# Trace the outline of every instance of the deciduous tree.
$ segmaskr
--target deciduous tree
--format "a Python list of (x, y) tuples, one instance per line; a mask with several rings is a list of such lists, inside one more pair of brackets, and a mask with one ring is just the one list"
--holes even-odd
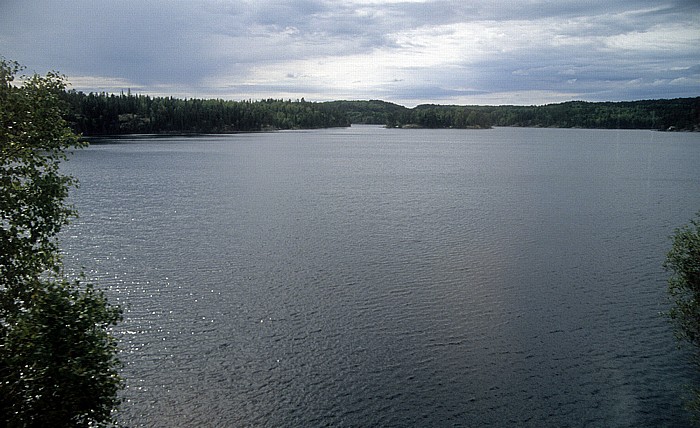
[[(672, 248), (668, 254), (664, 265), (671, 273), (668, 283), (668, 289), (672, 304), (669, 314), (676, 327), (676, 334), (679, 339), (692, 345), (694, 362), (700, 369), (700, 211), (690, 224), (676, 230), (674, 235)], [(695, 388), (694, 399), (689, 402), (689, 406), (700, 422), (700, 389)]]
[(66, 151), (83, 145), (63, 120), (62, 95), (65, 91), (64, 79), (56, 73), (23, 77), (18, 83), (14, 80), (21, 68), (17, 63), (0, 59), (0, 376), (0, 425), (11, 427), (47, 427), (99, 426), (109, 424), (118, 401), (117, 394), (122, 382), (117, 372), (118, 365), (116, 341), (108, 330), (122, 318), (119, 308), (110, 305), (102, 292), (90, 284), (64, 278), (57, 237), (61, 229), (75, 213), (64, 201), (75, 181), (59, 169), (60, 162), (66, 159)]

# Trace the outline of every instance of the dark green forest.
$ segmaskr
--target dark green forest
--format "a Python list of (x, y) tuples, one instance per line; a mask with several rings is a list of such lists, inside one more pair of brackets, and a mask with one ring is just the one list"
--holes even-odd
[(538, 106), (472, 106), (420, 105), (412, 109), (381, 101), (338, 101), (325, 103), (347, 114), (352, 123), (382, 124), (392, 127), (454, 128), (486, 128), (497, 126), (617, 129), (642, 129), (700, 131), (700, 97), (662, 100), (649, 100), (625, 102), (592, 102), (576, 101)]
[(495, 126), (616, 129), (644, 129), (690, 131), (700, 131), (700, 97), (622, 102), (592, 102), (576, 101), (538, 106), (481, 106), (425, 105), (409, 108), (380, 100), (313, 102), (271, 99), (256, 101), (230, 101), (218, 99), (180, 99), (169, 97), (152, 97), (145, 95), (67, 92), (63, 96), (71, 114), (66, 118), (75, 131), (87, 136), (96, 135), (194, 133), (227, 133), (275, 130), (344, 127), (354, 124), (379, 124), (389, 127), (412, 128), (445, 128), (486, 129)]
[(169, 97), (152, 97), (145, 95), (93, 93), (87, 94), (73, 91), (65, 92), (65, 99), (69, 106), (70, 115), (67, 119), (77, 132), (87, 135), (196, 133), (220, 133), (249, 132), (284, 129), (306, 129), (350, 126), (350, 123), (345, 115), (336, 115), (332, 111), (320, 109), (318, 104), (301, 101), (287, 101), (270, 99), (259, 101), (229, 101), (217, 99), (180, 99)]

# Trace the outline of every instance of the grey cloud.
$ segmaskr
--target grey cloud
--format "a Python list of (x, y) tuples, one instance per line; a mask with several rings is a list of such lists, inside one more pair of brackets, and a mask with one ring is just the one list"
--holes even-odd
[(145, 88), (182, 87), (197, 92), (234, 96), (238, 93), (326, 93), (333, 99), (334, 88), (301, 83), (295, 71), (280, 72), (280, 83), (233, 85), (225, 88), (205, 87), (207, 81), (226, 78), (243, 80), (255, 70), (283, 61), (338, 58), (348, 55), (368, 55), (380, 48), (389, 51), (396, 49), (395, 33), (455, 23), (507, 25), (516, 21), (533, 23), (533, 28), (547, 28), (550, 35), (579, 40), (577, 46), (557, 45), (538, 39), (524, 49), (490, 53), (488, 57), (466, 60), (447, 70), (442, 68), (406, 70), (403, 81), (383, 84), (376, 95), (358, 92), (355, 98), (420, 99), (448, 100), (491, 92), (552, 91), (579, 93), (584, 97), (643, 98), (699, 94), (700, 34), (694, 43), (672, 49), (653, 49), (638, 45), (632, 49), (605, 45), (605, 37), (640, 33), (673, 25), (697, 29), (700, 18), (700, 3), (696, 0), (612, 2), (608, 0), (577, 1), (443, 0), (420, 2), (355, 4), (325, 0), (258, 1), (202, 1), (176, 2), (161, 0), (139, 1), (46, 0), (38, 1), (4, 0), (0, 5), (0, 54), (41, 72), (51, 69), (78, 76), (99, 76), (121, 78)]
[(462, 0), (437, 0), (417, 3), (411, 2), (380, 4), (373, 6), (391, 18), (397, 26), (410, 26), (449, 24), (460, 22), (487, 21), (523, 21), (542, 20), (550, 18), (563, 19), (570, 19), (578, 17), (595, 16), (601, 17), (637, 11), (642, 15), (650, 15), (657, 19), (660, 14), (676, 14), (682, 12), (698, 12), (700, 5), (691, 1), (676, 1), (660, 3), (653, 0), (639, 0), (632, 2), (612, 2), (608, 0), (594, 0), (583, 2), (579, 0), (564, 0), (558, 1), (536, 0), (527, 1), (495, 0), (466, 1)]
[(189, 20), (193, 15), (190, 10), (170, 9), (156, 2), (144, 2), (130, 1), (115, 3), (103, 2), (71, 2), (57, 1), (38, 4), (28, 2), (12, 16), (5, 16), (15, 22), (22, 22), (25, 28), (11, 35), (17, 55), (36, 67), (60, 66), (62, 72), (77, 74), (92, 74), (137, 79), (146, 83), (177, 81), (180, 75), (186, 75), (194, 68), (198, 58), (196, 53), (201, 47), (195, 31)]
[(485, 93), (484, 91), (467, 90), (444, 87), (437, 85), (419, 85), (417, 86), (404, 86), (396, 88), (385, 88), (385, 92), (396, 99), (407, 100), (423, 100), (432, 99), (438, 102), (456, 97), (479, 95)]

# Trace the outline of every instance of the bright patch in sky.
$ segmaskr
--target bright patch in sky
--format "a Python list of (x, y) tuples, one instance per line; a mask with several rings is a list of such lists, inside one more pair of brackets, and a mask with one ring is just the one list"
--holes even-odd
[(249, 1), (202, 0), (178, 1), (6, 0), (0, 3), (0, 55), (26, 65), (31, 73), (58, 70), (66, 74), (74, 89), (85, 91), (134, 92), (169, 96), (238, 99), (283, 98), (315, 100), (352, 99), (381, 99), (411, 106), (422, 103), (459, 104), (540, 104), (576, 99), (598, 101), (700, 96), (700, 3), (696, 0), (614, 2), (595, 0), (590, 1), (430, 0), (352, 0), (341, 2), (327, 0)]

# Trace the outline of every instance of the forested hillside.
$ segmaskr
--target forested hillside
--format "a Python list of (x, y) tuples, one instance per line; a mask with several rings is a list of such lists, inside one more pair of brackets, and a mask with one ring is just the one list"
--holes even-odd
[(88, 135), (186, 133), (221, 133), (261, 131), (265, 130), (343, 127), (352, 124), (380, 124), (390, 127), (419, 128), (465, 128), (482, 129), (497, 126), (626, 129), (646, 129), (700, 131), (700, 97), (679, 99), (597, 103), (577, 101), (539, 106), (483, 106), (421, 105), (411, 109), (384, 101), (337, 101), (318, 103), (313, 102), (269, 99), (258, 101), (229, 101), (217, 99), (182, 99), (126, 94), (99, 94), (70, 91), (65, 93), (65, 100), (70, 106), (71, 115), (67, 118), (76, 131)]
[(70, 91), (65, 93), (65, 99), (70, 105), (71, 114), (67, 119), (78, 132), (89, 135), (185, 133), (217, 133), (248, 132), (281, 129), (304, 129), (349, 126), (350, 123), (345, 115), (338, 116), (327, 110), (318, 109), (318, 104), (301, 101), (266, 100), (258, 101), (229, 101), (217, 99), (182, 99), (125, 94), (117, 95), (103, 93), (99, 94)]
[(488, 115), (493, 126), (534, 126), (568, 128), (572, 127), (589, 128), (622, 129), (700, 130), (700, 97), (679, 99), (634, 101), (630, 102), (607, 102), (597, 103), (577, 101), (539, 106), (522, 107), (518, 106), (480, 107)]
[(327, 103), (337, 109), (337, 114), (345, 112), (351, 115), (353, 123), (365, 123), (384, 124), (391, 127), (459, 128), (488, 128), (494, 126), (549, 127), (566, 128), (641, 129), (675, 130), (696, 131), (700, 130), (700, 97), (679, 99), (634, 101), (630, 102), (601, 102), (597, 103), (577, 101), (539, 106), (472, 106), (420, 105), (411, 109), (384, 102), (351, 102), (343, 101)]
[(388, 102), (379, 100), (372, 100), (368, 101), (335, 101), (320, 103), (319, 105), (323, 110), (346, 116), (351, 123), (356, 124), (376, 124), (385, 125), (392, 124), (407, 117), (411, 110), (403, 106)]

